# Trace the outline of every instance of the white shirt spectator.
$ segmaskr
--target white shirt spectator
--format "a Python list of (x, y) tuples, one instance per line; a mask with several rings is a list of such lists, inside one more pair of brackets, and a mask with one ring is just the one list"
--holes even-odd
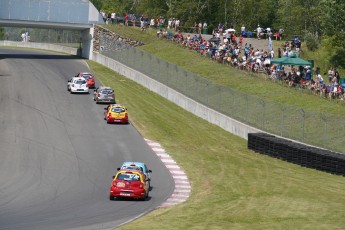
[(172, 27), (172, 20), (171, 17), (168, 21), (168, 27), (166, 28), (171, 29)]
[(317, 74), (316, 78), (317, 80), (318, 81), (322, 84), (324, 80), (321, 74), (319, 74), (321, 73)]
[(175, 25), (177, 28), (180, 24), (180, 20), (178, 19), (177, 20), (176, 18)]
[(242, 25), (241, 30), (241, 32), (245, 31), (245, 27), (246, 26)]
[(155, 19), (153, 17), (150, 21), (150, 26), (153, 27), (155, 26)]

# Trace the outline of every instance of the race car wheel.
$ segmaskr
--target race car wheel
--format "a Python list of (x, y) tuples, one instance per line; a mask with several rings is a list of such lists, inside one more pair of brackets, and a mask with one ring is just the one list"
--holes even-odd
[(111, 200), (115, 200), (114, 196), (111, 196), (110, 194), (109, 199)]

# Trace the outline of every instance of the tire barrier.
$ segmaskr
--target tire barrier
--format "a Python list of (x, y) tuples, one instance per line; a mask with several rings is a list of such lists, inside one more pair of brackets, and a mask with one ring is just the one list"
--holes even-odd
[(334, 152), (327, 150), (309, 146), (298, 143), (284, 139), (276, 137), (272, 135), (264, 133), (248, 133), (248, 148), (256, 152), (270, 156), (276, 158), (305, 167), (315, 169), (321, 171), (327, 172), (333, 174), (345, 176), (345, 155)]

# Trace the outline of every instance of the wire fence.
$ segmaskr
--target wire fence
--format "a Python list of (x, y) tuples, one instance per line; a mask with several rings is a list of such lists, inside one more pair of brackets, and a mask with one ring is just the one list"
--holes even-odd
[(195, 100), (211, 108), (248, 125), (276, 135), (335, 151), (345, 154), (345, 117), (310, 111), (294, 106), (290, 106), (266, 101), (253, 95), (246, 94), (231, 88), (216, 84), (194, 73), (184, 70), (173, 64), (136, 48), (130, 48), (126, 47), (115, 51), (105, 51), (101, 53), (134, 69)]

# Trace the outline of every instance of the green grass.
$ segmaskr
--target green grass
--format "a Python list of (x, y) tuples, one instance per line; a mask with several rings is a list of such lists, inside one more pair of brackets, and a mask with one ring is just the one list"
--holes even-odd
[[(250, 229), (343, 229), (345, 225), (345, 195), (345, 178), (298, 166), (252, 152), (247, 149), (245, 140), (231, 134), (189, 113), (165, 99), (141, 86), (94, 62), (89, 61), (89, 66), (103, 83), (112, 87), (116, 90), (117, 100), (128, 107), (129, 115), (132, 123), (144, 137), (159, 142), (187, 173), (192, 185), (192, 193), (190, 198), (184, 203), (174, 207), (158, 209), (139, 219), (120, 228), (127, 229)], [(155, 177), (160, 175), (153, 174), (153, 184)]]
[[(131, 27), (127, 27), (120, 25), (105, 25), (103, 26), (119, 34), (144, 42), (146, 44), (139, 48), (168, 61), (175, 64), (184, 69), (198, 74), (207, 79), (211, 80), (215, 83), (237, 89), (245, 93), (257, 96), (267, 101), (301, 107), (308, 110), (330, 113), (338, 115), (345, 115), (345, 109), (344, 102), (337, 100), (331, 101), (311, 94), (307, 91), (303, 92), (269, 80), (262, 76), (242, 71), (239, 71), (227, 66), (214, 63), (208, 59), (197, 54), (170, 41), (159, 39), (155, 37), (155, 30), (150, 30), (147, 32), (141, 32), (139, 28)], [(274, 48), (279, 46), (283, 43), (280, 41), (273, 41)], [(313, 59), (309, 53), (308, 58)], [(315, 64), (318, 65), (318, 59)], [(324, 53), (326, 51), (319, 51)]]
[[(250, 96), (248, 98), (242, 94), (230, 92), (230, 90), (223, 89), (221, 95), (214, 86), (212, 92), (215, 96), (211, 97), (207, 100), (208, 106), (216, 108), (221, 112), (240, 121), (265, 131), (310, 144), (331, 149), (340, 152), (344, 152), (344, 141), (339, 137), (345, 135), (343, 119), (336, 116), (344, 116), (345, 109), (344, 105), (344, 101), (336, 100), (328, 100), (315, 95), (306, 89), (302, 89), (291, 88), (280, 82), (274, 82), (268, 79), (264, 75), (251, 73), (244, 71), (240, 71), (230, 67), (212, 62), (209, 58), (203, 57), (173, 42), (156, 38), (153, 29), (143, 33), (138, 28), (108, 25), (107, 27), (117, 33), (145, 42), (140, 48), (154, 55), (173, 63), (186, 70), (197, 73), (206, 79), (214, 83), (238, 90)], [(189, 84), (193, 99), (200, 99), (204, 94), (198, 91), (196, 92), (192, 89), (199, 89), (197, 81), (193, 85)], [(123, 54), (124, 60), (140, 59), (142, 56), (137, 57), (131, 52), (125, 52), (130, 54), (130, 58)], [(272, 41), (275, 47), (281, 46), (282, 41)], [(257, 40), (249, 40), (249, 43), (260, 45)], [(161, 74), (155, 78), (166, 79), (165, 75)], [(164, 68), (160, 67), (160, 72), (165, 73)], [(146, 64), (142, 68), (149, 66)], [(222, 105), (218, 105), (221, 100)], [(251, 95), (258, 96), (253, 98)], [(146, 67), (144, 72), (148, 71)], [(262, 121), (264, 116), (265, 122)]]

